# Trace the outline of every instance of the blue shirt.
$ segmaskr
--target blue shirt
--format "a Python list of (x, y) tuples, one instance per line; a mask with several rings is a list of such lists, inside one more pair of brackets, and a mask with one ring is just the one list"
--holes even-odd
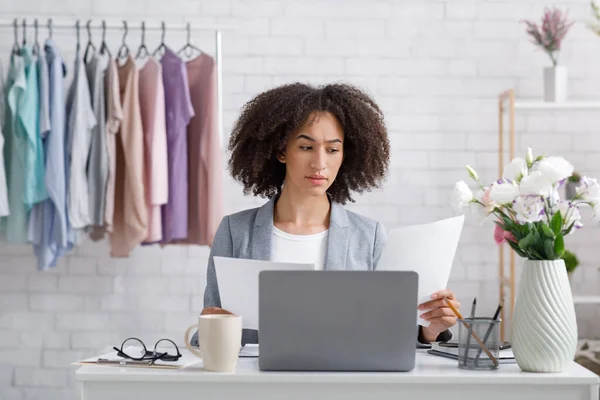
[(44, 157), (42, 144), (39, 127), (40, 107), (38, 81), (38, 66), (36, 62), (33, 58), (32, 52), (30, 47), (26, 47), (21, 51), (25, 61), (26, 87), (26, 91), (19, 111), (19, 119), (27, 139), (25, 166), (25, 178), (24, 201), (29, 212), (33, 205), (44, 200), (48, 197), (44, 180)]
[(4, 133), (6, 141), (4, 148), (9, 206), (10, 214), (0, 220), (0, 230), (4, 233), (6, 241), (13, 244), (24, 244), (27, 240), (27, 222), (28, 214), (24, 199), (25, 185), (25, 174), (27, 139), (25, 131), (19, 120), (19, 111), (26, 93), (25, 61), (20, 55), (12, 54), (8, 73), (7, 86), (7, 95)]
[(48, 86), (50, 121), (50, 129), (43, 139), (45, 159), (45, 182), (49, 198), (33, 207), (29, 228), (29, 239), (33, 243), (35, 255), (38, 259), (38, 269), (45, 269), (56, 266), (57, 259), (72, 248), (72, 243), (69, 239), (70, 235), (66, 210), (66, 189), (67, 185), (65, 149), (65, 98), (64, 83), (65, 67), (60, 53), (53, 40), (49, 38), (45, 45), (45, 49), (49, 75)]

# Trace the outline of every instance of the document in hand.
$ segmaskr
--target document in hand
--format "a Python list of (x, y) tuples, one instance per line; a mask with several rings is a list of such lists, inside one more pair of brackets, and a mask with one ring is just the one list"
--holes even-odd
[(242, 315), (242, 320), (243, 328), (250, 329), (258, 329), (258, 304), (259, 272), (263, 270), (315, 270), (314, 264), (290, 263), (223, 257), (214, 256), (214, 261), (221, 303), (221, 307), (237, 315)]
[[(446, 288), (465, 217), (461, 215), (431, 223), (398, 228), (390, 230), (387, 242), (376, 270), (389, 270), (414, 271), (418, 273), (418, 304), (431, 300), (430, 295), (438, 291)], [(417, 323), (426, 327), (430, 323), (418, 317), (428, 310), (416, 310), (417, 316)]]

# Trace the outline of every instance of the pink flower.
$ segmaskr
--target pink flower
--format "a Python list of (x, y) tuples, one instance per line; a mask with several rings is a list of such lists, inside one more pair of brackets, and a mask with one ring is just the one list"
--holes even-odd
[(516, 244), (516, 239), (512, 233), (512, 232), (502, 229), (498, 224), (496, 224), (494, 234), (494, 239), (497, 244), (501, 244), (507, 241), (515, 242)]
[(490, 186), (483, 189), (479, 194), (480, 198), (479, 200), (482, 204), (488, 214), (492, 212), (494, 209), (496, 205), (490, 198), (491, 188), (492, 190), (491, 184)]
[(482, 197), (482, 200), (484, 204), (488, 205), (490, 202), (490, 198), (491, 186), (487, 188), (486, 189)]
[(551, 58), (553, 65), (557, 65), (557, 57), (554, 53), (560, 52), (562, 42), (565, 36), (574, 22), (568, 22), (568, 12), (563, 13), (560, 9), (556, 8), (551, 9), (545, 8), (543, 16), (541, 20), (541, 26), (532, 21), (524, 21), (527, 27), (526, 31), (531, 37), (532, 43), (542, 48)]

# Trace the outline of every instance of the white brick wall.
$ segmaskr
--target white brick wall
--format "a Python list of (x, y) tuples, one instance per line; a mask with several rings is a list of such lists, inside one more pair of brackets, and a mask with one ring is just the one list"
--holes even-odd
[[(258, 92), (279, 84), (296, 81), (319, 83), (343, 80), (358, 84), (372, 94), (384, 110), (393, 146), (390, 175), (383, 190), (362, 195), (348, 208), (382, 221), (388, 228), (452, 216), (447, 197), (455, 180), (465, 179), (463, 164), (471, 163), (487, 181), (497, 177), (497, 93), (514, 86), (520, 97), (539, 98), (542, 93), (541, 69), (549, 63), (545, 55), (531, 47), (518, 20), (539, 17), (549, 2), (533, 0), (493, 1), (481, 0), (315, 1), (285, 0), (119, 1), (109, 0), (23, 2), (0, 0), (0, 18), (9, 21), (15, 17), (40, 18), (40, 38), (46, 38), (45, 18), (52, 17), (55, 23), (104, 18), (117, 24), (124, 18), (136, 23), (143, 19), (156, 26), (163, 17), (170, 26), (189, 20), (199, 24), (219, 22), (238, 24), (238, 31), (224, 33), (224, 120), (226, 133), (232, 126), (241, 106)], [(66, 399), (78, 397), (71, 361), (91, 355), (130, 336), (139, 336), (150, 344), (166, 335), (181, 343), (182, 333), (201, 310), (208, 248), (197, 247), (137, 248), (129, 259), (110, 259), (106, 242), (86, 242), (51, 271), (38, 272), (29, 247), (0, 245), (0, 399)], [(586, 111), (556, 114), (525, 112), (516, 116), (517, 150), (522, 153), (526, 147), (567, 156), (580, 171), (600, 178), (598, 113)], [(480, 310), (491, 312), (497, 301), (497, 252), (489, 228), (467, 221), (451, 276), (451, 285), (464, 305), (477, 296)], [(588, 0), (570, 0), (562, 3), (578, 21), (565, 41), (561, 62), (569, 67), (571, 98), (600, 98), (600, 57), (597, 51), (600, 40), (584, 28), (583, 20), (588, 16)], [(597, 246), (600, 230), (589, 221), (584, 230), (567, 239), (568, 246), (578, 253), (582, 263), (573, 280), (574, 293), (600, 294), (600, 276)], [(239, 186), (228, 179), (224, 188), (226, 213), (262, 204), (264, 200), (244, 197)], [(600, 311), (594, 306), (577, 307), (580, 336), (600, 337)], [(65, 53), (71, 72), (75, 32), (56, 30), (53, 34)], [(5, 60), (12, 45), (12, 30), (3, 28), (0, 38), (0, 57)], [(167, 31), (167, 43), (178, 49), (184, 42), (186, 34)], [(194, 39), (212, 54), (213, 35), (201, 34)], [(114, 50), (120, 44), (121, 32), (108, 32), (107, 39)], [(147, 42), (152, 50), (158, 44), (159, 32), (147, 32)], [(133, 49), (139, 42), (139, 31), (131, 31), (127, 41)], [(97, 28), (93, 33), (94, 41), (100, 39)]]

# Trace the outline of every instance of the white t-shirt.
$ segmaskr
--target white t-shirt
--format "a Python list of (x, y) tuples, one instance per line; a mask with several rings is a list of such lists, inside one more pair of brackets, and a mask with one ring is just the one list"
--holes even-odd
[(315, 270), (323, 270), (324, 266), (327, 246), (328, 230), (314, 234), (302, 235), (291, 234), (283, 231), (273, 226), (272, 242), (271, 261), (282, 262), (305, 263), (315, 263)]
[(68, 94), (67, 103), (68, 116), (67, 123), (67, 150), (69, 157), (69, 177), (67, 195), (67, 210), (72, 228), (78, 230), (87, 227), (91, 222), (88, 198), (88, 191), (87, 166), (90, 149), (92, 131), (97, 122), (91, 103), (91, 98), (87, 76), (83, 64), (83, 59), (77, 58), (75, 64), (75, 75)]

